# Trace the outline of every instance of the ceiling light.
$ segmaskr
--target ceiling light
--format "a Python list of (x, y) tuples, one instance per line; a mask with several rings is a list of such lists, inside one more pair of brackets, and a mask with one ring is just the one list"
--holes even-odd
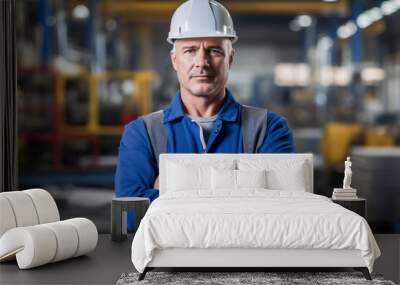
[(335, 85), (340, 86), (346, 86), (350, 83), (351, 79), (351, 69), (348, 67), (337, 67), (335, 68), (334, 77), (334, 81)]
[(361, 78), (364, 83), (369, 84), (373, 84), (378, 82), (384, 80), (385, 76), (385, 70), (381, 69), (383, 68), (373, 67), (365, 67), (367, 68), (363, 68), (361, 72)]
[(297, 17), (297, 22), (300, 27), (307, 27), (311, 26), (312, 22), (312, 18), (308, 15), (301, 15)]
[(397, 7), (398, 8), (395, 2), (391, 1), (385, 1), (381, 4), (380, 8), (383, 15), (387, 16), (392, 14), (397, 11)]
[(372, 19), (365, 13), (363, 13), (357, 17), (356, 21), (358, 26), (363, 29), (371, 25), (372, 23)]
[(383, 16), (380, 9), (377, 7), (375, 7), (371, 9), (367, 11), (366, 10), (367, 15), (371, 18), (372, 22), (378, 21), (378, 20), (382, 19)]
[(84, 5), (78, 5), (75, 7), (74, 8), (72, 12), (72, 15), (74, 18), (82, 20), (87, 18), (90, 14), (90, 12), (88, 8)]
[(357, 31), (357, 27), (353, 21), (349, 21), (344, 25), (340, 26), (337, 31), (337, 34), (339, 38), (345, 39), (351, 37)]
[(307, 64), (285, 63), (280, 63), (275, 66), (275, 84), (278, 86), (306, 86), (310, 84), (310, 74), (311, 76), (310, 68)]
[(321, 37), (318, 41), (317, 45), (322, 49), (326, 50), (332, 47), (333, 46), (333, 42), (331, 38), (327, 36), (322, 36), (324, 37)]

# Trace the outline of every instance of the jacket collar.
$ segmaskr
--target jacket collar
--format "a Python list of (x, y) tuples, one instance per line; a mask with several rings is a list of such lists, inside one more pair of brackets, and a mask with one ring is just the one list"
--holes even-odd
[[(225, 96), (223, 104), (218, 112), (218, 119), (226, 121), (235, 121), (237, 120), (240, 108), (240, 104), (236, 101), (231, 93), (228, 89), (225, 89)], [(186, 115), (184, 111), (183, 104), (181, 100), (181, 94), (179, 90), (178, 90), (172, 100), (170, 105), (164, 110), (164, 117), (163, 122), (164, 124), (185, 116)]]

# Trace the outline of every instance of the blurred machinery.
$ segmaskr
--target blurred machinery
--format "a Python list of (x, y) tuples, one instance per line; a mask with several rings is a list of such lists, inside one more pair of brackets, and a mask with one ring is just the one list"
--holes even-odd
[(381, 126), (379, 127), (364, 126), (360, 123), (348, 123), (332, 122), (325, 125), (321, 143), (321, 149), (325, 163), (328, 168), (335, 168), (341, 170), (343, 167), (343, 163), (351, 151), (351, 147), (356, 145), (370, 147), (389, 147), (395, 145), (395, 137), (388, 127)]
[[(42, 169), (60, 170), (66, 167), (85, 167), (114, 166), (116, 161), (115, 154), (124, 125), (138, 117), (151, 111), (152, 83), (155, 76), (152, 72), (145, 71), (137, 72), (124, 71), (101, 73), (84, 73), (72, 76), (50, 71), (31, 71), (20, 71), (20, 101), (19, 107), (21, 115), (20, 132), (21, 164), (40, 160)], [(32, 151), (32, 146), (37, 146), (36, 151)], [(31, 150), (29, 154), (26, 150), (28, 146)]]
[(400, 147), (383, 148), (365, 147), (357, 147), (352, 150), (351, 154), (353, 163), (353, 187), (358, 189), (359, 195), (367, 199), (367, 220), (371, 227), (374, 233), (400, 233), (400, 196), (399, 192), (400, 178), (398, 174), (400, 167)]
[(321, 147), (322, 153), (324, 157), (325, 163), (327, 167), (335, 167), (342, 168), (343, 162), (348, 154), (350, 149), (350, 146), (355, 143), (360, 144), (362, 129), (361, 124), (355, 123), (343, 123), (333, 122), (327, 124), (324, 129), (323, 135), (321, 143)]
[(57, 114), (62, 128), (65, 134), (74, 135), (120, 135), (123, 129), (122, 125), (127, 123), (140, 115), (149, 113), (151, 110), (151, 84), (154, 77), (153, 72), (137, 72), (119, 71), (117, 72), (95, 73), (82, 74), (77, 76), (68, 76), (60, 75), (57, 79), (57, 88), (56, 97), (58, 109)]
[[(106, 16), (102, 10), (104, 2), (88, 0), (66, 1), (33, 0), (17, 2), (18, 16), (17, 23), (19, 64), (18, 69), (19, 146), (20, 182), (24, 182), (24, 176), (32, 174), (32, 179), (40, 175), (48, 175), (41, 181), (49, 181), (57, 175), (55, 185), (62, 179), (68, 183), (82, 183), (83, 178), (99, 184), (107, 177), (108, 186), (112, 185), (114, 171), (120, 138), (124, 125), (141, 115), (151, 112), (153, 107), (152, 95), (154, 87), (155, 72), (152, 66), (152, 55), (151, 30), (149, 25), (138, 25), (134, 27), (128, 23), (121, 23), (118, 17)], [(35, 36), (26, 27), (36, 30)], [(40, 185), (48, 182), (38, 183), (34, 182), (29, 185)], [(92, 177), (96, 172), (101, 174)], [(104, 170), (106, 174), (100, 172)]]

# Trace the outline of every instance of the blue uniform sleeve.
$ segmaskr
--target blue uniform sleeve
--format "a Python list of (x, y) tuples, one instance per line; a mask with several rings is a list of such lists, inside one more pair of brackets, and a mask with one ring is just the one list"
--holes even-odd
[(158, 189), (153, 189), (154, 182), (158, 175), (157, 165), (151, 150), (151, 146), (144, 123), (143, 119), (138, 119), (126, 126), (119, 147), (119, 154), (115, 182), (116, 197), (121, 197), (131, 196), (140, 197), (147, 197), (153, 200), (158, 197)]
[[(151, 149), (151, 145), (143, 120), (139, 118), (126, 126), (120, 142), (118, 160), (115, 178), (115, 191), (116, 197), (147, 197), (152, 201), (159, 196), (159, 190), (153, 188), (155, 180), (158, 175), (158, 171), (157, 164)], [(133, 230), (133, 214), (128, 214), (128, 229)]]
[(291, 153), (295, 152), (295, 147), (293, 139), (293, 135), (291, 129), (288, 127), (287, 120), (276, 113), (268, 111), (267, 116), (267, 129), (265, 138), (263, 143), (257, 152), (262, 153)]

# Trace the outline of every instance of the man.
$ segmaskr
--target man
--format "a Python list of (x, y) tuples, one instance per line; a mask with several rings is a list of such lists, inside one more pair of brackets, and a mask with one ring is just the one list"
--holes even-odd
[[(294, 152), (294, 145), (291, 131), (288, 127), (285, 119), (276, 114), (262, 109), (243, 106), (239, 104), (225, 87), (228, 79), (228, 74), (233, 62), (234, 52), (232, 45), (237, 39), (229, 13), (221, 4), (211, 0), (190, 0), (181, 5), (173, 15), (168, 41), (174, 45), (170, 55), (180, 86), (169, 107), (163, 110), (142, 117), (127, 125), (121, 140), (115, 182), (116, 196), (134, 196), (147, 197), (152, 201), (158, 197), (158, 153), (243, 153), (247, 152), (268, 153), (283, 153)], [(133, 226), (130, 221), (129, 228)]]

